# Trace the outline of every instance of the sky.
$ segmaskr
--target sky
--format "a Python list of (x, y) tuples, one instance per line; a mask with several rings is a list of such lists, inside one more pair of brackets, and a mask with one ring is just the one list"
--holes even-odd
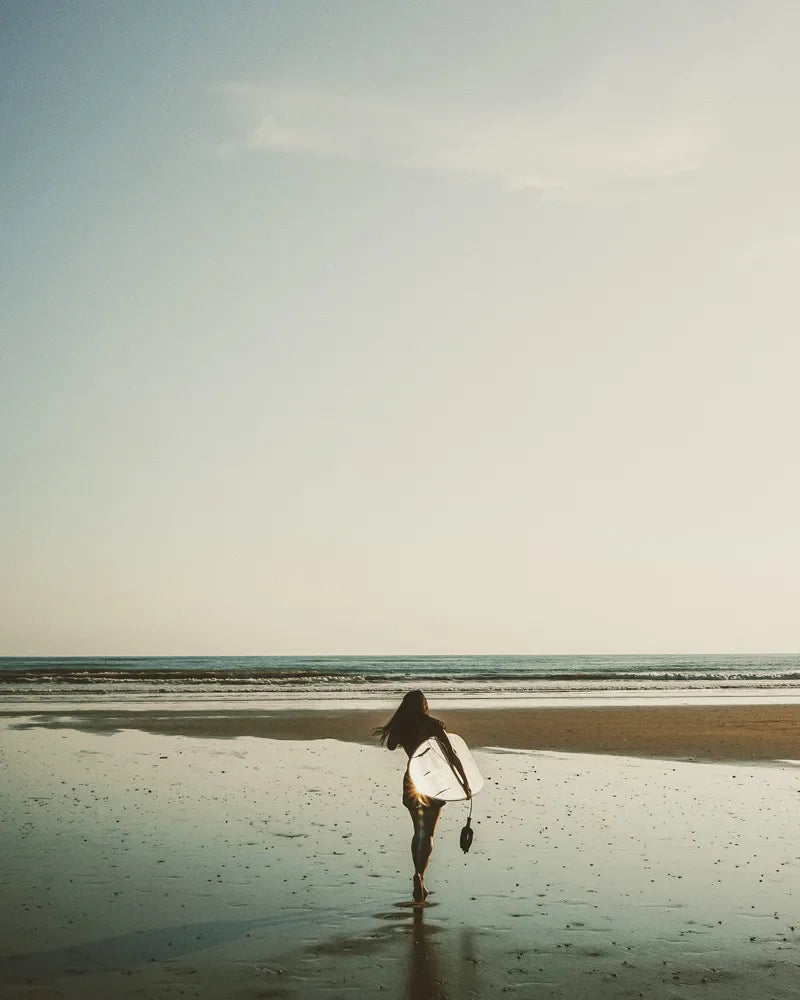
[(793, 0), (575, 0), (396, 2), (11, 0), (0, 7), (0, 287), (1, 655), (800, 652), (799, 269), (800, 263), (799, 5)]

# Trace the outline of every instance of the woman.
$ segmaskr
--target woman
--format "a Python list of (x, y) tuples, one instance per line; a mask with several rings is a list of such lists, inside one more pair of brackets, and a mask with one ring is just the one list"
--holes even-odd
[[(421, 690), (414, 690), (405, 695), (399, 707), (389, 722), (375, 731), (382, 743), (392, 750), (401, 745), (410, 759), (421, 743), (432, 737), (437, 739), (465, 791), (467, 798), (471, 797), (469, 785), (462, 766), (449, 741), (443, 723), (429, 715), (427, 700)], [(414, 828), (411, 850), (414, 867), (413, 888), (413, 900), (421, 903), (429, 895), (424, 884), (424, 874), (432, 851), (434, 830), (444, 801), (418, 793), (407, 768), (404, 776), (403, 787), (403, 804), (409, 810)]]

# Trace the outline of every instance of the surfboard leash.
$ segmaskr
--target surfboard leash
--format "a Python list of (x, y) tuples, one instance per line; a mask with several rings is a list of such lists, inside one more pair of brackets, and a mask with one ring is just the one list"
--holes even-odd
[(468, 853), (473, 841), (474, 832), (471, 827), (471, 820), (473, 804), (473, 799), (470, 797), (470, 805), (469, 814), (465, 825), (462, 829), (460, 835), (460, 847), (465, 854)]

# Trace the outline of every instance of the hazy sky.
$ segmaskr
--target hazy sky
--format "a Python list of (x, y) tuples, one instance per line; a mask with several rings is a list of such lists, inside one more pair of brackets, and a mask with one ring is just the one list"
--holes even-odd
[(0, 321), (3, 341), (1, 654), (32, 654), (800, 651), (800, 322), (800, 117), (799, 4), (794, 0), (530, 0), (524, 3), (432, 2), (10, 0), (0, 12)]

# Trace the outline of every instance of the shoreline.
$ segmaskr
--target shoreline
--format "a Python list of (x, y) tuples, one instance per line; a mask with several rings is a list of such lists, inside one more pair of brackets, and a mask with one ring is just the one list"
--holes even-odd
[[(431, 714), (442, 717), (449, 730), (460, 734), (472, 748), (500, 747), (510, 749), (722, 762), (800, 760), (800, 705), (772, 704), (703, 705), (532, 707), (498, 708), (486, 707), (450, 708), (433, 704)], [(362, 708), (258, 708), (251, 705), (233, 707), (228, 703), (217, 708), (185, 709), (178, 706), (130, 708), (90, 707), (0, 708), (0, 717), (16, 728), (72, 729), (105, 735), (131, 729), (157, 735), (223, 739), (247, 737), (301, 741), (332, 739), (366, 745), (378, 745), (371, 732), (386, 721), (392, 710), (369, 705)]]

